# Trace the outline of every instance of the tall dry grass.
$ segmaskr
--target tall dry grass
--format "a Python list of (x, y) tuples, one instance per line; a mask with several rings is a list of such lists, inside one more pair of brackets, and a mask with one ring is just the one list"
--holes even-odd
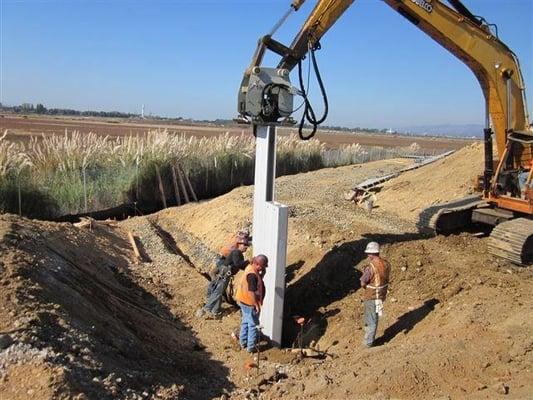
[[(0, 137), (0, 212), (21, 212), (26, 216), (42, 218), (53, 218), (62, 215), (93, 211), (113, 207), (123, 203), (136, 202), (140, 208), (151, 210), (161, 208), (162, 202), (156, 176), (156, 165), (160, 172), (168, 204), (174, 203), (171, 167), (177, 163), (182, 166), (199, 198), (207, 198), (222, 194), (240, 185), (253, 183), (255, 140), (251, 135), (233, 136), (227, 134), (209, 138), (198, 138), (156, 130), (144, 135), (112, 138), (104, 136), (74, 132), (31, 139), (28, 143), (11, 142), (6, 139), (6, 133)], [(277, 176), (314, 170), (327, 166), (335, 166), (361, 162), (368, 156), (368, 150), (358, 145), (352, 145), (332, 152), (327, 150), (318, 140), (302, 141), (293, 136), (286, 137), (280, 136), (278, 140)], [(383, 153), (380, 157), (391, 156)]]

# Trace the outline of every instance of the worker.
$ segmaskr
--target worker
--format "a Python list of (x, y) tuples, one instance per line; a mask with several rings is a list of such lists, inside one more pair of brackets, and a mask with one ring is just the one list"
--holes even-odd
[(239, 338), (241, 349), (244, 349), (251, 353), (256, 347), (258, 340), (258, 335), (259, 317), (265, 293), (265, 289), (262, 276), (264, 275), (268, 266), (268, 259), (265, 255), (261, 254), (254, 257), (250, 265), (246, 267), (245, 271), (237, 287), (236, 298), (241, 309), (241, 324)]
[(207, 298), (205, 306), (197, 312), (197, 316), (205, 316), (217, 318), (221, 316), (220, 310), (223, 296), (233, 275), (234, 275), (240, 270), (244, 270), (250, 261), (244, 259), (244, 254), (247, 250), (249, 246), (249, 240), (247, 236), (239, 234), (235, 245), (229, 249), (229, 253), (225, 256), (221, 255), (217, 264), (216, 272), (208, 286), (207, 291)]
[(380, 245), (376, 242), (369, 242), (366, 247), (365, 252), (367, 255), (369, 263), (365, 268), (360, 279), (361, 286), (364, 290), (364, 322), (366, 327), (363, 345), (369, 348), (373, 346), (377, 329), (379, 317), (381, 317), (383, 312), (383, 302), (385, 301), (388, 287), (390, 269), (390, 265), (387, 261), (380, 257)]
[[(209, 272), (210, 280), (214, 280), (218, 274), (220, 267), (224, 265), (224, 262), (230, 255), (238, 246), (239, 242), (243, 239), (245, 239), (249, 242), (251, 242), (251, 238), (249, 230), (245, 228), (246, 229), (241, 229), (230, 239), (229, 243), (221, 248), (218, 255), (217, 255), (215, 264), (213, 268)], [(245, 266), (241, 268), (244, 269)]]
[[(533, 188), (533, 181), (528, 183), (528, 179), (530, 174), (531, 174), (530, 170), (524, 168), (524, 167), (520, 166), (518, 172), (518, 183), (521, 194), (521, 196), (524, 200), (526, 197), (526, 193), (529, 189)], [(532, 169), (533, 167), (533, 159), (531, 163), (532, 165)]]

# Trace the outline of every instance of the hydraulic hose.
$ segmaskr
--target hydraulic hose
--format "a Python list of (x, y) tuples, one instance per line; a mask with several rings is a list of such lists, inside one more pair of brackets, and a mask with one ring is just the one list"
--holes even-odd
[[(303, 140), (310, 140), (315, 134), (319, 125), (325, 121), (328, 115), (329, 107), (326, 91), (321, 77), (319, 68), (316, 60), (315, 51), (321, 48), (318, 43), (314, 48), (311, 46), (309, 50), (314, 71), (317, 79), (324, 104), (324, 114), (317, 120), (316, 115), (308, 98), (307, 92), (305, 90), (302, 69), (302, 59), (298, 63), (298, 76), (301, 90), (304, 101), (304, 111), (300, 122), (298, 131), (299, 137)], [(305, 136), (303, 128), (306, 121), (311, 124), (312, 128), (311, 132)]]

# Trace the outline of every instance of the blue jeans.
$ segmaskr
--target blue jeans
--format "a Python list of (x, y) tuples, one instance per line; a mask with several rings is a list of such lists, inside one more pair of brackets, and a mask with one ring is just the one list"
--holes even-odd
[(379, 318), (377, 313), (374, 300), (364, 300), (364, 319), (366, 327), (365, 329), (364, 344), (368, 346), (372, 346), (374, 342), (377, 329), (378, 323)]
[(259, 313), (256, 312), (254, 307), (239, 303), (241, 310), (242, 316), (241, 320), (240, 337), (239, 335), (241, 348), (245, 348), (251, 353), (254, 349), (258, 339), (258, 331), (257, 327), (259, 324)]
[(207, 290), (207, 300), (205, 305), (203, 309), (213, 314), (219, 314), (222, 302), (222, 298), (227, 288), (231, 275), (228, 271), (229, 271), (228, 266), (220, 271), (215, 279), (209, 283)]

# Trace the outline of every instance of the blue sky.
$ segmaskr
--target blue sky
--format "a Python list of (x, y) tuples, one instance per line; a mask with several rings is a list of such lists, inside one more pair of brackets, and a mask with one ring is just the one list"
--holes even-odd
[[(139, 112), (143, 102), (147, 112), (161, 115), (189, 117), (197, 119), (233, 118), (236, 114), (236, 95), (243, 71), (250, 61), (258, 38), (267, 32), (288, 8), (289, 0), (243, 0), (107, 1), (1, 0), (1, 103), (41, 102), (48, 107)], [(318, 59), (330, 100), (330, 115), (325, 124), (385, 128), (419, 125), (484, 123), (483, 97), (478, 83), (467, 67), (379, 0), (357, 0), (323, 39)], [(498, 25), (500, 37), (519, 56), (529, 99), (533, 102), (533, 0), (463, 0), (473, 12)], [(288, 44), (315, 3), (309, 0), (299, 12), (291, 17), (276, 38)], [(318, 94), (315, 86), (311, 93)]]

